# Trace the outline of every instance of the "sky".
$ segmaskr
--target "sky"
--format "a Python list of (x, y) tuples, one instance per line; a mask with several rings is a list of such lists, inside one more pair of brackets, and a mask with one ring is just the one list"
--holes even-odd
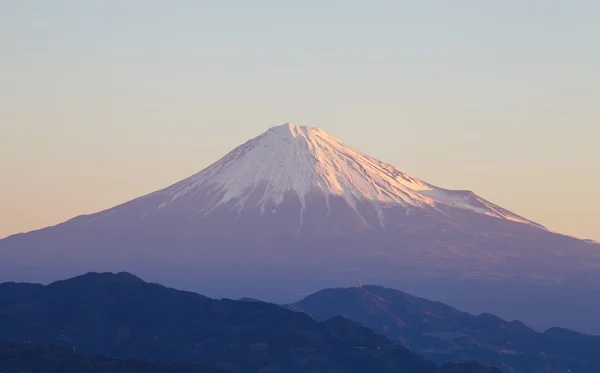
[(561, 233), (600, 240), (600, 4), (597, 0), (415, 1), (283, 1), (122, 0), (86, 1), (4, 0), (0, 2), (0, 237), (53, 225), (80, 214), (96, 212), (169, 185), (203, 169), (237, 145), (273, 126), (287, 122), (323, 128), (350, 145), (433, 184), (452, 189), (470, 189), (487, 199)]

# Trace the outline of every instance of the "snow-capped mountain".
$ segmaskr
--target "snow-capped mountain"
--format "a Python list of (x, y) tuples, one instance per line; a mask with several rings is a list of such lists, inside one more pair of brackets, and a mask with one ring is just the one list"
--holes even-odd
[[(159, 282), (200, 291), (210, 296), (249, 297), (277, 301), (295, 301), (299, 294), (334, 286), (352, 286), (365, 282), (398, 288), (431, 298), (438, 299), (473, 312), (493, 312), (507, 318), (518, 317), (534, 325), (559, 325), (575, 328), (600, 331), (600, 322), (595, 315), (584, 311), (600, 307), (600, 298), (587, 296), (600, 288), (600, 245), (551, 232), (542, 226), (487, 201), (472, 192), (443, 189), (398, 170), (347, 145), (321, 129), (284, 124), (273, 128), (241, 145), (204, 170), (169, 187), (95, 214), (80, 216), (58, 225), (0, 240), (0, 280), (50, 281), (89, 271), (128, 271)], [(574, 319), (565, 319), (565, 304), (583, 311)]]
[(318, 197), (324, 201), (327, 208), (326, 216), (332, 216), (330, 198), (338, 198), (351, 209), (365, 227), (374, 228), (375, 222), (362, 215), (358, 204), (370, 204), (377, 212), (377, 225), (385, 229), (385, 208), (402, 206), (408, 215), (411, 208), (435, 209), (441, 205), (455, 207), (494, 217), (542, 227), (485, 200), (468, 191), (457, 191), (442, 189), (405, 173), (388, 164), (379, 161), (347, 145), (323, 130), (311, 127), (301, 127), (289, 123), (269, 129), (261, 135), (238, 147), (211, 166), (191, 177), (158, 193), (164, 196), (157, 209), (166, 207), (180, 199), (186, 200), (191, 195), (211, 196), (210, 200), (196, 201), (190, 206), (196, 209), (192, 218), (209, 216), (215, 209), (222, 207), (237, 211), (238, 217), (248, 210), (260, 209), (261, 214), (277, 212), (277, 207), (284, 202), (286, 196), (300, 201), (298, 233), (302, 228), (304, 212), (307, 208), (307, 199)]

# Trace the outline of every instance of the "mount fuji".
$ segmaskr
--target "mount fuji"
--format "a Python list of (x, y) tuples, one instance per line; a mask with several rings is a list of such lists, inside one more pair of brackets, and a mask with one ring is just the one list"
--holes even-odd
[(541, 225), (509, 211), (466, 190), (451, 190), (437, 187), (364, 154), (321, 129), (287, 124), (273, 128), (241, 145), (204, 170), (169, 187), (98, 213), (73, 218), (62, 224), (0, 240), (0, 281), (51, 281), (89, 271), (130, 271), (155, 281), (199, 291), (210, 296), (248, 296), (287, 303), (324, 287), (351, 286), (366, 282), (399, 288), (428, 298), (435, 298), (472, 312), (493, 312), (506, 318), (520, 318), (535, 326), (562, 326), (600, 333), (600, 321), (593, 310), (600, 306), (600, 244), (550, 232)]
[[(299, 234), (327, 234), (369, 230), (386, 230), (386, 221), (391, 230), (399, 225), (398, 220), (388, 214), (395, 208), (403, 208), (405, 221), (411, 210), (424, 212), (439, 220), (455, 216), (448, 207), (452, 207), (498, 218), (542, 227), (485, 200), (468, 191), (455, 191), (439, 188), (398, 170), (350, 147), (321, 129), (287, 124), (272, 128), (260, 136), (237, 148), (220, 160), (200, 173), (151, 196), (161, 199), (156, 209), (167, 208), (174, 204), (173, 210), (181, 211), (182, 206), (189, 206), (189, 219), (208, 218), (217, 211), (237, 214), (235, 219), (242, 219), (244, 215), (273, 214), (279, 218), (285, 213), (283, 232)], [(271, 234), (280, 231), (268, 230)]]

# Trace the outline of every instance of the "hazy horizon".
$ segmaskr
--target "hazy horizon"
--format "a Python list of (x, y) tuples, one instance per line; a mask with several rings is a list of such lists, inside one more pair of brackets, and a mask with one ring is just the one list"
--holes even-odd
[(459, 1), (452, 4), (381, 1), (366, 8), (356, 1), (320, 3), (269, 2), (210, 4), (181, 0), (178, 7), (157, 1), (109, 1), (88, 4), (75, 1), (35, 2), (6, 1), (0, 4), (0, 203), (0, 237), (53, 225), (78, 215), (96, 212), (165, 187), (203, 169), (235, 147), (273, 126), (288, 122), (322, 128), (351, 146), (424, 180), (444, 188), (473, 190), (480, 196), (559, 233), (600, 240), (600, 104), (599, 3), (591, 1), (540, 1), (487, 4)]

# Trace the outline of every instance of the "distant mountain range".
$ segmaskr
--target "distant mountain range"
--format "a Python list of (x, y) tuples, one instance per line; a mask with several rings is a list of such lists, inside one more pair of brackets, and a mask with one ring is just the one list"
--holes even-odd
[(364, 286), (360, 287), (329, 289), (320, 291), (287, 308), (305, 312), (318, 320), (326, 320), (332, 317), (342, 315), (373, 330), (437, 363), (464, 361), (475, 361), (499, 368), (506, 372), (525, 373), (565, 373), (600, 372), (600, 337), (586, 335), (564, 329), (554, 328), (540, 334), (519, 321), (508, 322), (490, 314), (473, 315), (459, 311), (442, 303), (415, 297), (400, 291), (379, 286)]
[(0, 240), (0, 281), (50, 282), (87, 272), (129, 271), (154, 281), (216, 297), (252, 297), (279, 303), (296, 301), (298, 293), (310, 293), (326, 287), (374, 283), (407, 290), (412, 293), (441, 300), (472, 312), (488, 311), (507, 318), (519, 318), (536, 327), (561, 326), (600, 334), (600, 321), (595, 310), (600, 309), (600, 245), (553, 232), (470, 191), (438, 187), (369, 156), (320, 129), (286, 124), (272, 128), (239, 146), (202, 171), (168, 187), (98, 213), (80, 216), (58, 225)]
[[(250, 300), (243, 301), (215, 300), (193, 293), (176, 290), (145, 282), (129, 273), (91, 273), (45, 286), (36, 284), (8, 283), (0, 284), (0, 340), (27, 341), (37, 344), (69, 346), (82, 353), (134, 359), (165, 364), (198, 363), (213, 366), (236, 373), (404, 373), (497, 373), (497, 370), (472, 363), (438, 366), (360, 325), (339, 316), (320, 323), (307, 315), (268, 303)], [(137, 366), (136, 363), (120, 363), (95, 359), (84, 361), (52, 352), (49, 360), (40, 360), (40, 353), (33, 351), (33, 357), (17, 353), (16, 366), (55, 366), (55, 359), (64, 359), (69, 366), (87, 367), (81, 371), (104, 372), (106, 364)], [(135, 368), (120, 370), (116, 368), (110, 372), (136, 372)], [(199, 371), (174, 368), (173, 373)], [(164, 367), (157, 366), (149, 371), (162, 372)], [(88, 369), (90, 364), (102, 367), (97, 369)]]

